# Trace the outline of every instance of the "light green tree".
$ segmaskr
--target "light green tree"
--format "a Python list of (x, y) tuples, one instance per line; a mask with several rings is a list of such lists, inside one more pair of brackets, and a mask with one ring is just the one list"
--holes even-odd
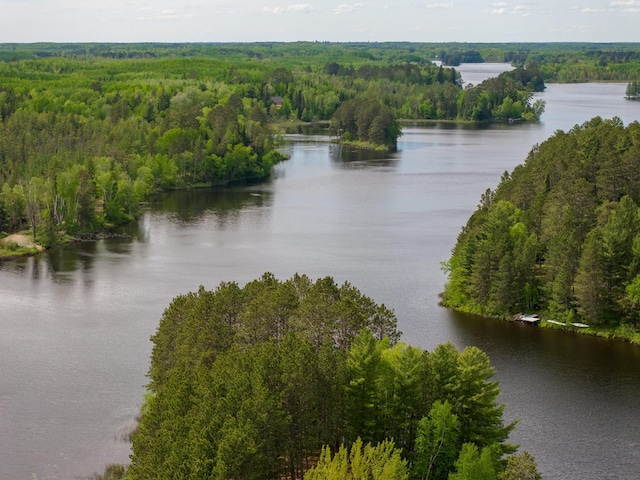
[(449, 474), (448, 480), (497, 480), (498, 473), (502, 470), (500, 462), (501, 450), (499, 446), (494, 444), (480, 449), (474, 443), (464, 443), (458, 458), (455, 463), (456, 471)]
[(416, 452), (414, 465), (412, 472), (416, 478), (427, 480), (445, 480), (452, 469), (459, 452), (459, 423), (457, 417), (453, 414), (451, 405), (447, 402), (436, 401), (430, 411), (428, 416), (423, 418), (419, 423), (415, 448)]
[(406, 460), (402, 459), (399, 450), (395, 449), (393, 442), (388, 439), (374, 446), (370, 443), (364, 446), (362, 441), (359, 437), (354, 443), (349, 452), (343, 445), (332, 459), (330, 450), (328, 446), (323, 447), (322, 453), (317, 465), (305, 473), (304, 480), (408, 480), (409, 474)]

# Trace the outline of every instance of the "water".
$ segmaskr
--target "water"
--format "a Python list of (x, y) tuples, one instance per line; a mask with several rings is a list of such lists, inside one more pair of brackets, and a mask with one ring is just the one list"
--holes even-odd
[(339, 282), (348, 281), (375, 300), (396, 310), (404, 341), (428, 349), (448, 340), (459, 346), (477, 345), (488, 353), (498, 372), (508, 419), (521, 419), (512, 440), (534, 454), (546, 479), (635, 479), (640, 471), (640, 349), (623, 344), (457, 314), (436, 305), (445, 278), (438, 265), (447, 258), (458, 234), (486, 188), (496, 186), (502, 173), (522, 162), (532, 145), (597, 115), (608, 118), (618, 114), (626, 124), (640, 117), (640, 104), (623, 100), (625, 84), (591, 84), (583, 85), (550, 85), (541, 96), (548, 106), (540, 125), (516, 125), (477, 129), (452, 125), (406, 128), (397, 153), (389, 155), (351, 153), (326, 142), (326, 137), (292, 136), (286, 148), (292, 159), (276, 168), (274, 180), (267, 184), (214, 192), (184, 192), (166, 196), (161, 203), (152, 205), (131, 229), (132, 239), (79, 244), (43, 256), (0, 264), (0, 479), (65, 479), (86, 477), (112, 462), (127, 462), (130, 446), (121, 439), (134, 424), (144, 389), (152, 336), (163, 310), (176, 295), (204, 286), (213, 289), (222, 281), (248, 282), (269, 270), (283, 280), (298, 272), (316, 278), (330, 274)]

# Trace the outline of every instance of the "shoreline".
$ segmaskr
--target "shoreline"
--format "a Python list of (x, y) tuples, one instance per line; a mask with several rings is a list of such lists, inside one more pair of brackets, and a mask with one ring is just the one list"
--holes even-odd
[(0, 240), (0, 261), (8, 261), (36, 255), (46, 250), (42, 246), (33, 241), (30, 234), (25, 229), (8, 235)]
[[(0, 239), (0, 262), (16, 260), (16, 259), (34, 256), (47, 251), (48, 249), (37, 243), (32, 241), (31, 236), (23, 231), (10, 234), (4, 238)], [(130, 235), (126, 234), (101, 232), (95, 233), (86, 233), (71, 237), (66, 237), (56, 246), (58, 247), (74, 243), (89, 242), (107, 239), (130, 238)]]
[[(547, 320), (543, 318), (540, 323), (530, 326), (535, 329), (536, 327), (569, 332), (582, 335), (594, 336), (610, 340), (625, 342), (640, 347), (640, 328), (629, 325), (620, 325), (615, 327), (597, 326), (576, 326), (551, 319)], [(483, 314), (460, 308), (455, 308), (441, 301), (440, 300), (439, 305), (448, 309), (461, 313), (498, 321), (511, 322), (516, 322), (515, 316), (510, 318)]]

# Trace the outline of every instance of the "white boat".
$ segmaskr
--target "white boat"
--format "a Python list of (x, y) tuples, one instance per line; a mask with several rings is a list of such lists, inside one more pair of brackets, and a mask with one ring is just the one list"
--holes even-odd
[(524, 314), (519, 317), (519, 321), (530, 324), (536, 324), (540, 323), (541, 320), (538, 314)]
[(589, 328), (589, 325), (582, 323), (571, 323), (572, 326), (580, 328)]

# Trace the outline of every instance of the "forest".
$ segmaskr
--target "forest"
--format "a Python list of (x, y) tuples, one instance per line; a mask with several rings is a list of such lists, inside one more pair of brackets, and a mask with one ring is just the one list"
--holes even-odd
[(476, 86), (462, 86), (458, 71), (431, 63), (431, 51), (409, 44), (308, 44), (189, 45), (133, 44), (52, 44), (0, 45), (0, 163), (0, 233), (28, 229), (37, 243), (48, 248), (70, 238), (109, 230), (138, 216), (141, 203), (149, 201), (155, 193), (178, 188), (209, 187), (268, 179), (272, 166), (285, 159), (278, 151), (280, 124), (330, 122), (334, 137), (363, 146), (394, 148), (401, 131), (399, 119), (445, 120), (487, 122), (517, 119), (534, 121), (545, 111), (542, 102), (532, 102), (532, 92), (544, 89), (544, 81), (536, 68), (518, 69)]
[(154, 336), (148, 388), (139, 428), (133, 435), (133, 451), (126, 479), (159, 478), (327, 479), (503, 479), (540, 477), (533, 457), (506, 441), (516, 422), (504, 424), (503, 406), (497, 402), (500, 390), (487, 356), (475, 346), (459, 351), (451, 344), (440, 345), (429, 353), (401, 342), (394, 312), (372, 300), (348, 282), (338, 286), (330, 276), (314, 281), (300, 274), (282, 282), (268, 273), (242, 287), (234, 282), (224, 282), (212, 291), (203, 289), (176, 297), (165, 311)]
[(618, 118), (606, 119), (597, 117), (566, 132), (561, 131), (532, 149), (524, 164), (504, 174), (495, 191), (489, 189), (483, 194), (478, 207), (460, 233), (450, 259), (443, 265), (449, 279), (441, 298), (446, 306), (479, 314), (507, 318), (519, 312), (542, 312), (545, 317), (564, 324), (585, 323), (595, 328), (604, 327), (616, 335), (636, 341), (640, 340), (637, 329), (640, 311), (640, 174), (637, 167), (640, 161), (640, 123), (634, 122), (625, 127)]

